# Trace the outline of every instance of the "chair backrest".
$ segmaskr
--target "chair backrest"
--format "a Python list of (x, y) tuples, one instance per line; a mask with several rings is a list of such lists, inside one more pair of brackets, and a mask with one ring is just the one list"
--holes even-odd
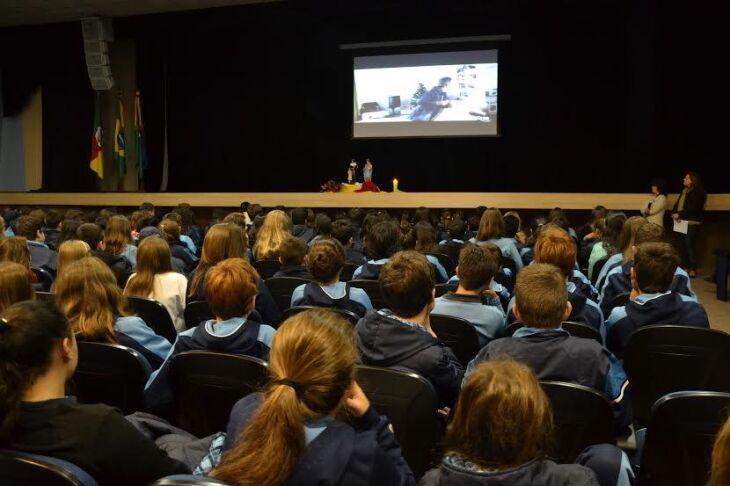
[(605, 397), (593, 389), (577, 384), (553, 381), (545, 381), (540, 384), (551, 402), (556, 430), (556, 440), (551, 456), (559, 463), (572, 463), (587, 446), (604, 443), (615, 444), (612, 406)]
[(417, 479), (431, 466), (435, 446), (441, 437), (441, 425), (437, 414), (438, 404), (435, 392), (431, 384), (424, 378), (411, 372), (359, 365), (357, 381), (379, 414), (386, 415), (392, 424), (393, 431), (402, 448), (404, 457)]
[(207, 477), (192, 475), (175, 475), (162, 478), (154, 482), (149, 486), (228, 486), (228, 483), (215, 479)]
[(78, 466), (63, 460), (51, 457), (9, 450), (0, 450), (0, 485), (32, 485), (55, 486), (97, 486), (96, 480)]
[(632, 387), (631, 399), (634, 417), (636, 421), (646, 425), (650, 415), (651, 408), (658, 399), (669, 393), (688, 390), (700, 390), (724, 392), (730, 392), (730, 335), (717, 330), (685, 326), (662, 325), (643, 327), (633, 332), (630, 337), (623, 356), (623, 364)]
[(54, 301), (55, 297), (53, 293), (49, 292), (41, 291), (37, 291), (36, 290), (35, 295), (38, 300), (47, 301)]
[(652, 408), (646, 439), (642, 454), (639, 481), (640, 485), (666, 485), (670, 484), (697, 485), (707, 484), (712, 449), (716, 433), (727, 418), (730, 405), (730, 394), (704, 391), (684, 391), (669, 394), (659, 399)]
[(442, 284), (436, 284), (435, 287), (436, 293), (436, 297), (438, 297), (442, 296), (451, 291), (451, 292), (456, 291), (457, 287), (458, 289), (458, 284), (451, 284), (446, 283)]
[(254, 357), (202, 351), (187, 351), (174, 356), (171, 361), (169, 371), (171, 385), (173, 390), (176, 424), (200, 438), (220, 431), (225, 431), (231, 409), (238, 400), (251, 393), (260, 390), (268, 381), (268, 364), (264, 361)]
[(524, 325), (521, 321), (515, 321), (507, 326), (503, 334), (503, 337), (510, 337), (519, 329), (525, 326)]
[(435, 257), (444, 268), (447, 273), (449, 277), (455, 275), (455, 268), (456, 266), (454, 262), (451, 257), (443, 253), (429, 252), (424, 254)]
[(206, 300), (197, 301), (189, 302), (186, 306), (184, 313), (185, 326), (188, 329), (195, 327), (203, 321), (215, 318)]
[(51, 273), (47, 270), (43, 268), (39, 267), (32, 267), (31, 270), (37, 277), (39, 282), (42, 284), (44, 291), (50, 291), (51, 288), (55, 279)]
[(590, 279), (592, 284), (595, 286), (597, 284), (598, 278), (603, 268), (607, 262), (610, 257), (607, 256), (600, 259), (595, 262), (593, 268), (593, 272)]
[(303, 311), (315, 309), (327, 310), (335, 312), (346, 319), (351, 322), (354, 327), (360, 319), (358, 315), (351, 311), (346, 309), (332, 308), (321, 308), (314, 306), (295, 306), (287, 309), (282, 313), (281, 322), (282, 323), (287, 319)]
[(359, 266), (355, 264), (349, 263), (345, 263), (342, 271), (340, 275), (340, 280), (346, 282), (351, 280), (354, 272)]
[(622, 293), (615, 296), (612, 300), (610, 304), (610, 308), (612, 309), (618, 307), (622, 307), (627, 303), (628, 303), (630, 298), (630, 294), (631, 293), (627, 292), (626, 293)]
[(568, 321), (564, 321), (561, 327), (568, 332), (572, 336), (596, 340), (599, 344), (604, 345), (603, 339), (599, 331), (592, 327), (586, 324)]
[(461, 245), (439, 245), (439, 252), (446, 255), (450, 257), (451, 261), (456, 264), (458, 264), (459, 258), (459, 253), (463, 246)]
[(294, 277), (279, 277), (277, 278), (270, 278), (266, 280), (266, 284), (272, 296), (280, 311), (283, 311), (291, 306), (291, 298), (294, 290), (301, 285), (305, 285), (312, 280)]
[(350, 281), (350, 286), (363, 289), (368, 295), (374, 308), (379, 309), (387, 308), (388, 307), (383, 297), (377, 280), (365, 280), (357, 279)]
[(252, 262), (252, 266), (256, 269), (262, 279), (266, 280), (272, 277), (281, 267), (281, 263), (277, 260), (257, 260)]
[(460, 318), (446, 315), (434, 314), (430, 314), (430, 323), (432, 328), (440, 340), (453, 351), (457, 359), (466, 367), (469, 363), (478, 353), (480, 349), (478, 336), (474, 326), (467, 320)]
[(143, 394), (144, 388), (151, 371), (149, 363), (141, 354), (130, 348), (115, 344), (84, 342), (78, 341), (78, 365), (71, 384), (72, 388), (80, 403), (92, 404), (102, 403), (119, 408), (126, 414), (135, 412), (143, 407)]
[(177, 332), (169, 312), (166, 307), (156, 300), (137, 297), (128, 297), (129, 306), (155, 333), (163, 337), (173, 344), (177, 337)]

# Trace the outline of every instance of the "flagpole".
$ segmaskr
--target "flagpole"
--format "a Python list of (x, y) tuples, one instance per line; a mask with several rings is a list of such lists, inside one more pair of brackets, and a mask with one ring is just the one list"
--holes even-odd
[(163, 167), (161, 184), (160, 189), (161, 193), (167, 191), (169, 171), (168, 146), (168, 115), (167, 92), (167, 65), (164, 63), (163, 70), (163, 95), (164, 113), (163, 117), (164, 125), (164, 134), (163, 157)]

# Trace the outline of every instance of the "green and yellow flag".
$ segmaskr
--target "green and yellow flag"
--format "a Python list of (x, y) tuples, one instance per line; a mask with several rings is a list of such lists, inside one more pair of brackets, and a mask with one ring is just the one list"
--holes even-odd
[(115, 118), (114, 149), (114, 159), (117, 163), (120, 177), (126, 176), (126, 169), (125, 136), (124, 132), (125, 128), (124, 121), (124, 109), (121, 96), (119, 92), (117, 99), (117, 106)]
[(89, 167), (96, 173), (98, 178), (103, 179), (104, 177), (103, 139), (103, 133), (101, 123), (101, 108), (100, 93), (96, 91), (95, 108), (95, 112), (91, 146), (91, 151)]

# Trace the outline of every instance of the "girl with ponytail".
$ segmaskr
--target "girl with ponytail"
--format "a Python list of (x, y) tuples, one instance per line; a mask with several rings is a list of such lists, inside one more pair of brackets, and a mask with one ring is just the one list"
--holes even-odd
[(231, 412), (222, 462), (212, 475), (235, 486), (264, 485), (268, 486), (313, 484), (406, 485), (416, 484), (413, 475), (402, 457), (400, 448), (395, 441), (386, 418), (378, 415), (355, 380), (357, 352), (352, 326), (333, 312), (325, 310), (311, 310), (293, 316), (280, 327), (274, 337), (269, 362), (272, 381), (265, 393), (249, 395), (236, 404)]

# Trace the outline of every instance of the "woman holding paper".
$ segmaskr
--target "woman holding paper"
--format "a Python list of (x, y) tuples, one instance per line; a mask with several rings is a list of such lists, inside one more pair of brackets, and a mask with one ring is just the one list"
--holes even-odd
[(690, 277), (696, 277), (696, 264), (694, 248), (695, 242), (702, 220), (704, 208), (707, 196), (702, 184), (699, 174), (695, 172), (690, 172), (685, 175), (683, 182), (684, 188), (676, 202), (673, 208), (672, 215), (675, 222), (675, 228), (679, 222), (687, 221), (686, 234), (681, 226), (679, 226), (687, 258), (686, 262), (687, 266), (687, 270)]
[(642, 215), (645, 216), (648, 221), (663, 226), (664, 224), (664, 216), (667, 205), (667, 198), (666, 183), (661, 180), (656, 180), (652, 182), (651, 191), (651, 199), (647, 201), (642, 210)]

